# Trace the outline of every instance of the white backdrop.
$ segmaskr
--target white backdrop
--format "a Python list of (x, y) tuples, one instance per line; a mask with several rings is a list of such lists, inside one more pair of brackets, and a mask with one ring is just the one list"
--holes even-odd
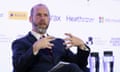
[(12, 62), (11, 55), (12, 57), (11, 46), (11, 42), (15, 39), (24, 36), (27, 32), (31, 30), (31, 25), (28, 19), (29, 15), (30, 8), (35, 4), (39, 3), (43, 3), (47, 5), (49, 7), (51, 15), (51, 21), (50, 26), (48, 30), (48, 33), (51, 35), (62, 38), (65, 38), (64, 33), (71, 33), (83, 39), (85, 41), (83, 42), (88, 42), (88, 37), (92, 37), (93, 39), (93, 44), (89, 45), (91, 48), (91, 52), (99, 52), (100, 58), (100, 72), (103, 72), (103, 67), (102, 62), (103, 52), (106, 51), (113, 51), (113, 54), (115, 58), (114, 68), (114, 72), (118, 72), (120, 71), (119, 66), (120, 62), (120, 54), (119, 56), (120, 48), (120, 23), (120, 0), (0, 0), (0, 72), (12, 72)]

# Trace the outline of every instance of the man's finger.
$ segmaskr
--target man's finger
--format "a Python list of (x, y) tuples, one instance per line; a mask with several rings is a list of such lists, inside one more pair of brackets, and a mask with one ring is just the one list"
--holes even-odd
[(65, 45), (70, 44), (72, 44), (72, 42), (64, 42)]
[(73, 46), (71, 45), (67, 46), (65, 47), (67, 48), (71, 48)]
[(56, 38), (52, 36), (48, 36), (47, 39), (54, 39)]
[(53, 48), (51, 47), (55, 45), (52, 43), (48, 43), (47, 48), (51, 49)]
[(65, 38), (64, 40), (67, 41), (71, 41), (73, 39), (69, 38)]
[(73, 35), (69, 33), (66, 33), (64, 34), (70, 37), (73, 37)]

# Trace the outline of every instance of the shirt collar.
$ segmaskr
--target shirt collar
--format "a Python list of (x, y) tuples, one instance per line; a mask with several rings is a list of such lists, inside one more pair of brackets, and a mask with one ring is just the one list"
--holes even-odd
[[(34, 31), (31, 31), (31, 33), (38, 41), (42, 35)], [(45, 37), (49, 35), (47, 34), (46, 32), (44, 35)]]

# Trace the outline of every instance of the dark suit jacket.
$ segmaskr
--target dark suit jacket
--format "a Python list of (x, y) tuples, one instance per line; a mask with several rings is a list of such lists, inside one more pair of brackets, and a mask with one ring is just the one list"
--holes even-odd
[(87, 61), (89, 54), (90, 51), (84, 51), (78, 48), (78, 53), (76, 55), (72, 53), (69, 49), (65, 49), (65, 46), (63, 44), (64, 40), (57, 38), (53, 41), (51, 42), (55, 44), (54, 45), (52, 49), (52, 57), (48, 54), (47, 49), (48, 48), (40, 50), (38, 54), (37, 55), (33, 55), (33, 49), (32, 47), (33, 43), (37, 40), (29, 31), (29, 34), (22, 38), (18, 39), (14, 41), (13, 40), (12, 46), (12, 50), (13, 54), (12, 58), (13, 62), (13, 66), (14, 72), (47, 72), (49, 70), (60, 61), (65, 61), (75, 63), (79, 65), (79, 67), (83, 69), (84, 70), (86, 69)]

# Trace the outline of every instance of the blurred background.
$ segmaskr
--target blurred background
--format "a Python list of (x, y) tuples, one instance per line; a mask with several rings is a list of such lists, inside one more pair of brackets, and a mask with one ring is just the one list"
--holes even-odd
[[(88, 60), (88, 67), (90, 68), (91, 72), (110, 72), (109, 69), (113, 69), (113, 72), (119, 72), (120, 70), (119, 66), (120, 62), (120, 54), (119, 56), (120, 50), (120, 0), (0, 0), (0, 72), (12, 72), (12, 56), (11, 45), (12, 41), (25, 35), (31, 30), (31, 24), (29, 21), (29, 15), (31, 7), (36, 4), (41, 3), (46, 4), (50, 10), (51, 18), (50, 26), (48, 30), (48, 33), (56, 37), (65, 38), (64, 33), (70, 33), (79, 37), (84, 40), (84, 41), (91, 49), (91, 53)], [(71, 50), (76, 53), (76, 51), (75, 47)], [(94, 71), (97, 70), (99, 71)]]

